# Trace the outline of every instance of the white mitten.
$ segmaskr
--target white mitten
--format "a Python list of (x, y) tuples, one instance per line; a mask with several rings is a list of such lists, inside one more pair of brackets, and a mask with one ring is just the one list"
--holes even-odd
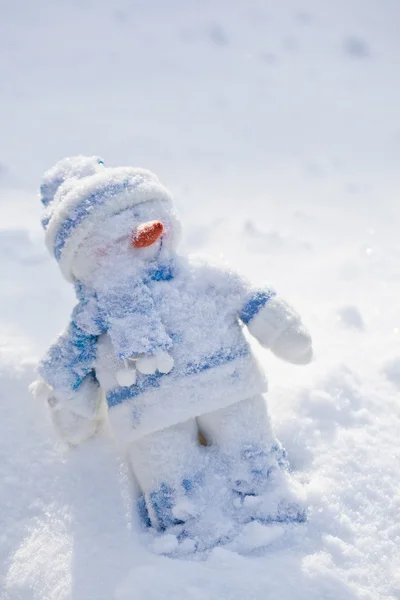
[(30, 390), (37, 399), (46, 401), (51, 411), (51, 417), (55, 428), (60, 437), (68, 444), (73, 445), (77, 445), (85, 441), (94, 435), (98, 429), (103, 417), (101, 409), (101, 394), (100, 389), (96, 383), (89, 379), (84, 381), (75, 394), (71, 397), (61, 396), (54, 393), (53, 388), (41, 379), (39, 379), (30, 385)]
[(53, 424), (59, 436), (68, 444), (74, 446), (81, 444), (92, 437), (97, 431), (100, 424), (100, 420), (92, 420), (77, 414), (70, 409), (68, 405), (54, 407), (51, 413)]
[(311, 337), (301, 321), (300, 317), (290, 304), (277, 295), (267, 302), (252, 320), (248, 324), (249, 332), (265, 347), (270, 349), (276, 356), (282, 359), (295, 364), (306, 364), (310, 362), (312, 358), (312, 342)]
[(280, 334), (271, 348), (271, 351), (278, 357), (289, 362), (296, 364), (308, 364), (312, 359), (313, 354), (311, 337), (305, 327), (300, 323), (299, 325), (293, 324)]
[(29, 387), (29, 390), (35, 399), (41, 402), (47, 402), (49, 398), (53, 392), (53, 388), (46, 383), (40, 376), (38, 379), (31, 383)]

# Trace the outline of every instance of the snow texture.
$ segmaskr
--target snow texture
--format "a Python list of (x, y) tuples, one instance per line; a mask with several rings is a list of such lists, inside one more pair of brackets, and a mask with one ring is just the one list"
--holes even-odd
[[(0, 443), (0, 597), (9, 600), (212, 599), (398, 599), (400, 595), (399, 510), (399, 309), (399, 136), (398, 117), (399, 9), (397, 1), (272, 3), (247, 2), (163, 3), (30, 3), (21, 1), (2, 6), (0, 69), (3, 82), (0, 199), (1, 220), (0, 243), (0, 365), (2, 413)], [(295, 480), (304, 486), (309, 514), (308, 522), (290, 529), (250, 522), (232, 544), (191, 559), (189, 540), (186, 558), (172, 559), (162, 555), (177, 548), (176, 536), (149, 540), (131, 509), (132, 484), (124, 457), (104, 434), (70, 452), (60, 445), (44, 408), (27, 391), (38, 359), (67, 320), (74, 303), (73, 292), (61, 279), (57, 266), (45, 253), (40, 228), (40, 208), (35, 192), (40, 174), (59, 157), (79, 153), (104, 155), (110, 164), (142, 164), (157, 172), (177, 198), (185, 225), (185, 248), (217, 256), (223, 252), (227, 260), (258, 284), (266, 278), (297, 306), (314, 336), (317, 360), (304, 370), (277, 361), (254, 343), (253, 349), (269, 373), (269, 410), (274, 430), (287, 449)], [(182, 512), (192, 507), (182, 501)]]

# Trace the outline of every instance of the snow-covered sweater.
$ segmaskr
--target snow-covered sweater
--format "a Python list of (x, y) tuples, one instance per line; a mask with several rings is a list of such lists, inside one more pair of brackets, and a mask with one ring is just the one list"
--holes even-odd
[[(127, 326), (123, 332), (116, 330), (115, 323), (107, 312), (106, 304), (84, 286), (78, 286), (80, 301), (73, 311), (71, 323), (50, 349), (40, 364), (39, 372), (60, 397), (69, 398), (88, 377), (98, 382), (105, 393), (109, 409), (110, 420), (122, 438), (134, 439), (193, 417), (210, 412), (266, 391), (267, 383), (263, 372), (253, 354), (242, 330), (246, 324), (251, 332), (265, 346), (270, 347), (290, 322), (297, 322), (298, 317), (288, 305), (277, 302), (275, 292), (269, 288), (257, 289), (237, 274), (202, 260), (177, 257), (166, 263), (149, 266), (144, 283), (145, 299), (144, 305), (119, 298), (117, 309)], [(170, 373), (146, 375), (139, 373), (135, 384), (127, 387), (118, 386), (115, 373), (122, 367), (124, 358), (135, 352), (151, 352), (153, 340), (159, 341), (174, 359), (174, 366)], [(141, 317), (146, 314), (146, 305), (151, 316), (144, 334), (140, 327)], [(154, 340), (149, 339), (151, 329), (155, 330)], [(138, 299), (142, 293), (138, 287)]]

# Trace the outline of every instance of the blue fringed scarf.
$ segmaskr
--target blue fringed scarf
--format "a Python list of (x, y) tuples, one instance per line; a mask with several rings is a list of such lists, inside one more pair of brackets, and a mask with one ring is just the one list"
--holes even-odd
[(75, 323), (82, 329), (88, 333), (98, 335), (107, 331), (110, 337), (117, 358), (123, 360), (137, 354), (153, 354), (157, 349), (168, 350), (172, 345), (172, 341), (165, 328), (155, 306), (151, 291), (148, 285), (149, 281), (167, 281), (173, 278), (174, 265), (170, 262), (165, 264), (151, 263), (144, 273), (131, 274), (126, 277), (118, 277), (109, 276), (111, 280), (102, 285), (91, 288), (79, 282), (75, 287), (81, 303), (75, 309), (73, 317)]

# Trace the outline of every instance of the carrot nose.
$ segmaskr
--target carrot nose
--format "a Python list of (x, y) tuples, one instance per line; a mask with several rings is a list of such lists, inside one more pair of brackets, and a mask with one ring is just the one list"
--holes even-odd
[(134, 230), (132, 235), (131, 242), (132, 246), (136, 248), (142, 248), (147, 247), (155, 243), (160, 237), (164, 231), (164, 227), (161, 221), (154, 220), (144, 223), (139, 226)]

